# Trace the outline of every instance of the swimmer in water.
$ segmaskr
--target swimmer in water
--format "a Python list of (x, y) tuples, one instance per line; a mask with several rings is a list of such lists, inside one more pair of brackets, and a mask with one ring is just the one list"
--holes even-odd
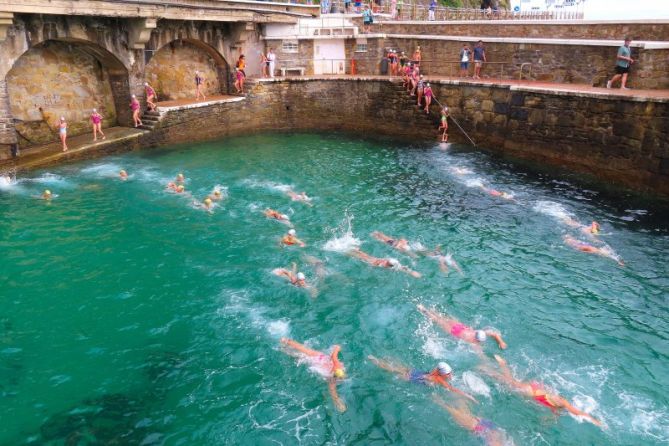
[(578, 409), (571, 404), (564, 398), (550, 390), (541, 383), (536, 381), (529, 382), (525, 382), (515, 379), (505, 360), (498, 355), (494, 355), (496, 361), (501, 369), (501, 373), (484, 367), (481, 369), (487, 374), (501, 383), (518, 392), (525, 397), (533, 400), (540, 405), (549, 408), (556, 416), (561, 411), (567, 411), (573, 415), (582, 417), (594, 424), (601, 427), (601, 422), (585, 412)]
[(290, 197), (292, 201), (299, 201), (304, 203), (308, 205), (309, 206), (314, 206), (311, 202), (311, 198), (307, 196), (305, 192), (297, 193), (291, 190), (289, 190), (285, 193)]
[(223, 195), (220, 189), (214, 189), (211, 194), (209, 194), (207, 198), (208, 198), (213, 201), (220, 201), (223, 199)]
[(589, 226), (581, 224), (581, 223), (569, 216), (564, 216), (561, 220), (564, 224), (573, 228), (579, 229), (583, 234), (593, 237), (599, 235), (601, 228), (599, 222), (593, 221)]
[(183, 174), (181, 173), (179, 173), (176, 177), (175, 182), (178, 183), (183, 183), (185, 182), (185, 178)]
[(177, 193), (184, 193), (185, 189), (183, 185), (177, 185), (175, 191)]
[(565, 244), (569, 246), (582, 252), (599, 255), (603, 257), (609, 258), (617, 262), (620, 266), (624, 266), (624, 263), (614, 251), (608, 246), (596, 247), (585, 242), (580, 241), (569, 235), (565, 235), (563, 238)]
[(515, 197), (513, 195), (505, 192), (502, 192), (492, 188), (487, 188), (481, 185), (481, 189), (487, 193), (492, 196), (501, 198), (512, 201)]
[(420, 278), (421, 274), (405, 266), (401, 265), (397, 259), (391, 258), (387, 259), (374, 257), (357, 248), (349, 251), (349, 255), (376, 267), (388, 268), (398, 270), (406, 273), (416, 278)]
[(53, 197), (53, 195), (50, 190), (45, 190), (40, 196), (41, 199), (46, 200), (51, 200)]
[(336, 409), (340, 412), (346, 411), (346, 405), (338, 395), (336, 386), (338, 382), (346, 378), (346, 374), (344, 364), (339, 360), (338, 356), (341, 350), (340, 345), (334, 345), (329, 355), (309, 348), (293, 340), (285, 338), (281, 338), (280, 342), (286, 347), (292, 349), (293, 352), (298, 354), (300, 358), (305, 360), (312, 368), (328, 380), (328, 388)]
[(299, 245), (300, 247), (304, 247), (307, 245), (302, 241), (296, 237), (296, 233), (295, 229), (290, 229), (286, 235), (285, 234), (281, 240), (281, 244), (290, 246), (293, 245)]
[(169, 182), (166, 186), (166, 190), (172, 191), (176, 192), (177, 187), (175, 183), (173, 182)]
[(282, 214), (275, 210), (269, 209), (265, 209), (264, 214), (267, 218), (274, 219), (283, 223), (288, 224), (290, 225), (290, 221), (288, 216), (286, 214)]
[(291, 271), (285, 268), (279, 268), (272, 270), (273, 274), (280, 277), (284, 277), (294, 286), (299, 288), (303, 288), (309, 291), (312, 297), (316, 298), (317, 292), (316, 288), (306, 282), (306, 278), (303, 273), (297, 271), (297, 265), (293, 262)]
[(460, 404), (456, 407), (450, 406), (438, 395), (434, 395), (433, 400), (440, 406), (449, 412), (452, 417), (457, 424), (466, 429), (475, 435), (481, 437), (487, 446), (502, 446), (510, 444), (506, 436), (502, 430), (498, 429), (494, 423), (489, 420), (477, 417), (470, 410), (466, 404)]
[(507, 345), (504, 341), (499, 333), (491, 330), (477, 330), (470, 327), (453, 318), (446, 315), (442, 315), (419, 304), (417, 308), (422, 314), (435, 323), (445, 332), (455, 337), (471, 344), (481, 351), (481, 344), (485, 342), (488, 337), (494, 339), (498, 345), (500, 349), (506, 349)]
[(193, 206), (197, 208), (198, 208), (211, 212), (213, 207), (213, 203), (211, 199), (207, 197), (202, 201), (204, 202), (195, 201), (193, 202)]
[(376, 239), (399, 251), (412, 257), (416, 256), (412, 251), (408, 241), (404, 238), (398, 239), (394, 239), (390, 237), (385, 234), (378, 231), (375, 231), (370, 234)]
[(128, 179), (128, 175), (126, 171), (125, 170), (121, 170), (119, 173), (119, 176), (122, 181), (124, 181)]
[(436, 259), (439, 263), (439, 267), (442, 272), (447, 275), (449, 274), (449, 267), (454, 269), (464, 276), (464, 274), (458, 263), (453, 259), (452, 254), (449, 253), (445, 255), (441, 252), (441, 246), (437, 246), (434, 251), (429, 251), (421, 253), (424, 256)]
[(433, 370), (429, 371), (422, 371), (415, 369), (411, 369), (401, 365), (396, 365), (388, 361), (381, 360), (369, 354), (368, 359), (377, 366), (383, 369), (391, 372), (397, 375), (401, 378), (412, 383), (433, 386), (441, 386), (450, 391), (477, 403), (476, 399), (470, 395), (453, 386), (448, 382), (452, 377), (452, 368), (445, 362), (439, 362)]

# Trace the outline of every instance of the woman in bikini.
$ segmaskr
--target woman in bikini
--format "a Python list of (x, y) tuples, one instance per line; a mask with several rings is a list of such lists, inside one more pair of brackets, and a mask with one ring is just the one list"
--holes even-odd
[(420, 312), (435, 323), (446, 332), (457, 338), (476, 346), (480, 349), (482, 344), (489, 337), (495, 340), (500, 349), (506, 349), (507, 345), (502, 338), (500, 334), (491, 330), (476, 330), (462, 323), (456, 319), (445, 315), (442, 315), (419, 304), (417, 308)]
[(144, 83), (146, 97), (147, 107), (150, 111), (155, 111), (156, 107), (157, 107), (154, 101), (156, 97), (156, 93), (154, 89), (152, 88), (148, 82)]
[(565, 235), (563, 238), (565, 244), (573, 248), (582, 252), (599, 255), (603, 257), (609, 258), (617, 262), (621, 266), (625, 265), (618, 255), (607, 245), (601, 247), (597, 247), (589, 244), (585, 242), (579, 240), (569, 235)]
[(536, 381), (526, 382), (515, 379), (505, 360), (498, 355), (494, 355), (496, 361), (501, 369), (501, 373), (484, 367), (481, 369), (486, 373), (493, 378), (506, 385), (524, 396), (533, 400), (540, 405), (549, 409), (556, 415), (564, 410), (576, 416), (579, 416), (596, 425), (601, 427), (602, 423), (598, 420), (587, 413), (576, 408), (564, 398), (548, 389), (544, 384)]
[(506, 435), (499, 429), (496, 426), (492, 421), (475, 416), (465, 404), (460, 404), (456, 407), (449, 405), (437, 394), (432, 397), (436, 404), (448, 411), (458, 425), (468, 430), (475, 435), (483, 439), (486, 445), (491, 446), (502, 446), (508, 444)]
[(369, 354), (368, 359), (377, 366), (383, 369), (391, 372), (397, 375), (401, 378), (412, 383), (430, 386), (440, 386), (450, 391), (477, 403), (475, 398), (459, 389), (453, 386), (448, 382), (452, 377), (452, 368), (445, 362), (439, 362), (433, 370), (429, 371), (422, 371), (406, 367), (402, 365), (397, 365), (389, 361), (379, 359)]
[(400, 239), (395, 239), (390, 237), (383, 233), (378, 231), (371, 232), (371, 234), (374, 238), (401, 252), (410, 256), (415, 257), (415, 255), (412, 251), (407, 240), (402, 238)]
[(288, 354), (293, 354), (308, 363), (312, 369), (327, 379), (329, 391), (336, 409), (340, 412), (346, 411), (346, 405), (338, 395), (336, 386), (338, 382), (346, 378), (346, 374), (344, 364), (339, 360), (338, 356), (341, 350), (340, 345), (334, 345), (330, 354), (326, 354), (322, 352), (311, 349), (293, 340), (285, 338), (281, 338), (280, 342), (285, 348), (290, 349)]
[(429, 82), (425, 84), (423, 95), (424, 93), (425, 103), (425, 109), (424, 109), (427, 114), (429, 114), (429, 109), (432, 102), (433, 92)]

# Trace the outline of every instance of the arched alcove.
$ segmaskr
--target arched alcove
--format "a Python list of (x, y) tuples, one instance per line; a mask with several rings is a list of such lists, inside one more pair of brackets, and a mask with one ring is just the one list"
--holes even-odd
[(146, 80), (155, 88), (159, 101), (183, 99), (191, 99), (195, 97), (195, 70), (199, 71), (205, 78), (204, 90), (206, 96), (227, 93), (229, 86), (229, 66), (225, 59), (213, 48), (204, 42), (192, 39), (180, 39), (171, 42), (163, 46), (156, 51), (147, 64), (145, 71)]
[(6, 77), (11, 112), (15, 120), (20, 145), (40, 144), (57, 140), (56, 124), (60, 116), (64, 116), (68, 122), (68, 135), (74, 135), (90, 132), (90, 113), (94, 107), (104, 116), (104, 127), (116, 125), (119, 121), (124, 122), (129, 95), (128, 73), (124, 65), (110, 52), (92, 42), (76, 40), (48, 40), (30, 48), (17, 59)]

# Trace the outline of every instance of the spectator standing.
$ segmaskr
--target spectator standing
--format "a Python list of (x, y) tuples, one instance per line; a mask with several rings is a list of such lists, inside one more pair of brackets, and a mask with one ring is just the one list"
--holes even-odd
[(351, 0), (344, 0), (344, 11), (346, 14), (350, 13)]
[(391, 16), (391, 20), (395, 20), (397, 17), (397, 0), (391, 0), (390, 12)]
[(399, 60), (400, 65), (403, 69), (406, 66), (409, 61), (408, 57), (406, 56), (405, 52), (401, 52), (401, 54)]
[(631, 39), (626, 37), (622, 46), (618, 49), (615, 70), (615, 74), (612, 79), (607, 82), (606, 87), (611, 88), (613, 83), (621, 79), (621, 89), (627, 89), (626, 84), (630, 67), (635, 62), (631, 55), (631, 51), (630, 47)]
[(435, 0), (430, 0), (428, 11), (428, 21), (435, 21), (435, 13), (437, 5), (437, 1)]
[(275, 72), (276, 55), (273, 51), (273, 48), (269, 48), (268, 54), (267, 55), (269, 74), (270, 78), (274, 78)]
[(362, 1), (360, 0), (354, 0), (354, 6), (356, 15), (357, 14), (361, 13)]
[(201, 95), (202, 99), (202, 100), (206, 100), (206, 97), (202, 91), (202, 87), (204, 83), (205, 79), (196, 69), (195, 74), (195, 78), (194, 78), (196, 86), (196, 101), (198, 101)]
[(373, 22), (373, 17), (372, 12), (369, 5), (365, 5), (365, 9), (362, 14), (363, 20), (363, 26), (365, 34), (370, 32), (370, 27)]
[(413, 54), (412, 60), (415, 66), (419, 66), (422, 59), (422, 56), (420, 46), (417, 46), (417, 47), (414, 53)]
[(404, 0), (397, 0), (396, 18), (397, 20), (401, 20), (402, 18), (401, 14), (403, 7)]
[(154, 89), (152, 88), (148, 82), (144, 83), (147, 106), (148, 110), (154, 111), (157, 107), (154, 101), (156, 97), (156, 93)]
[(68, 148), (66, 141), (67, 137), (67, 128), (68, 126), (66, 121), (64, 117), (61, 117), (60, 120), (57, 125), (59, 136), (63, 148), (63, 152), (67, 152)]
[(92, 125), (93, 125), (94, 141), (97, 141), (97, 133), (99, 132), (103, 140), (107, 138), (106, 137), (101, 128), (102, 122), (103, 117), (98, 113), (96, 109), (93, 109), (90, 117)]
[(268, 77), (268, 61), (267, 56), (263, 53), (265, 52), (261, 52), (261, 67), (262, 77), (264, 78)]
[(468, 44), (463, 44), (463, 47), (460, 52), (460, 77), (467, 77), (468, 66), (471, 59), (471, 51)]
[(483, 43), (480, 39), (476, 45), (473, 52), (475, 68), (475, 72), (473, 78), (474, 79), (480, 79), (480, 72), (484, 62), (487, 62), (485, 51)]

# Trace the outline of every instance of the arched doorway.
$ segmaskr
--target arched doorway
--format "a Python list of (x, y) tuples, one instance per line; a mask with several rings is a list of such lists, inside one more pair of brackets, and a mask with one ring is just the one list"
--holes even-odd
[(127, 122), (127, 104), (129, 100), (128, 75), (126, 68), (115, 56), (92, 42), (73, 40), (47, 40), (31, 48), (18, 58), (6, 77), (10, 106), (19, 138), (19, 144), (23, 146), (51, 142), (58, 139), (55, 127), (60, 116), (64, 116), (68, 122), (68, 135), (75, 135), (90, 132), (90, 114), (94, 107), (104, 116), (103, 126), (108, 127)]
[(147, 64), (145, 72), (146, 80), (153, 86), (157, 93), (159, 101), (185, 99), (193, 99), (195, 95), (195, 70), (205, 77), (204, 88), (204, 93), (208, 96), (227, 93), (229, 86), (229, 66), (223, 57), (212, 47), (201, 41), (189, 39), (173, 40), (156, 51)]

